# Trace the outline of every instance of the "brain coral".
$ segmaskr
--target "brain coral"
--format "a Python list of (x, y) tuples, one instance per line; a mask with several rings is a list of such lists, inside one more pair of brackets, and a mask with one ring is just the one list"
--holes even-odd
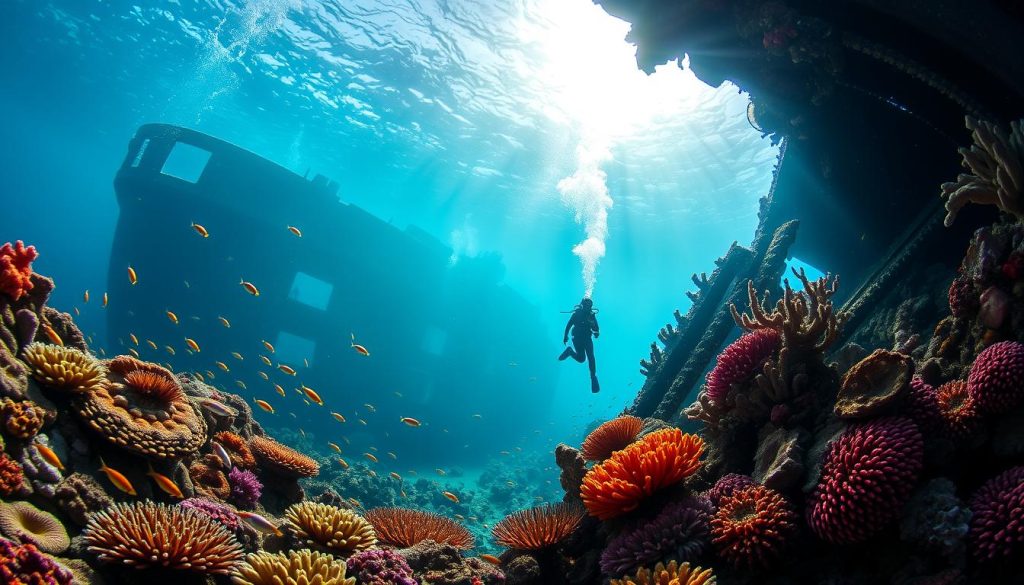
[(24, 359), (30, 366), (33, 377), (42, 385), (50, 388), (74, 393), (92, 391), (105, 381), (104, 367), (90, 355), (74, 347), (46, 344), (37, 342), (29, 345), (24, 349)]
[(770, 566), (780, 558), (797, 533), (797, 516), (792, 506), (777, 492), (763, 486), (748, 486), (722, 498), (718, 509), (711, 521), (712, 540), (720, 557), (737, 567), (750, 569)]
[(982, 413), (1001, 413), (1014, 408), (1024, 402), (1024, 344), (1012, 341), (1003, 341), (989, 346), (978, 355), (971, 368), (967, 383), (969, 393)]
[(582, 444), (581, 453), (586, 460), (595, 461), (606, 459), (615, 451), (623, 449), (635, 440), (643, 426), (643, 420), (637, 417), (626, 415), (613, 419), (602, 424), (589, 433)]
[(781, 342), (780, 334), (774, 329), (758, 329), (744, 334), (724, 349), (717, 359), (716, 365), (706, 376), (706, 393), (713, 403), (722, 404), (733, 385), (742, 383), (750, 379), (760, 367), (778, 348)]
[(827, 449), (819, 482), (809, 497), (807, 519), (811, 529), (819, 538), (837, 544), (861, 542), (878, 532), (890, 521), (896, 517), (907, 500), (923, 466), (924, 450), (922, 436), (914, 423), (909, 418), (887, 417), (852, 425)]
[(555, 504), (548, 504), (512, 513), (495, 525), (492, 531), (495, 541), (504, 546), (518, 550), (539, 550), (558, 543), (574, 531), (585, 515), (585, 511), (576, 504), (562, 502)]
[(669, 504), (652, 520), (625, 531), (610, 540), (600, 559), (601, 570), (608, 575), (620, 575), (666, 559), (687, 560), (695, 558), (704, 552), (709, 542), (709, 521), (711, 509), (710, 502), (704, 498), (687, 498)]
[(118, 503), (91, 516), (83, 534), (88, 550), (105, 563), (120, 562), (137, 569), (158, 568), (193, 571), (204, 574), (230, 574), (244, 558), (241, 546), (227, 529), (205, 514), (191, 509), (147, 501), (128, 503)]
[(37, 258), (38, 254), (34, 246), (25, 246), (23, 242), (18, 239), (13, 246), (9, 242), (0, 247), (0, 292), (4, 293), (16, 301), (33, 288), (31, 263)]
[(161, 459), (174, 459), (193, 453), (206, 441), (206, 423), (191, 405), (172, 373), (157, 365), (141, 361), (129, 356), (118, 356), (108, 363), (108, 382), (90, 392), (76, 396), (72, 406), (85, 424), (112, 443), (124, 449), (149, 457)]
[(320, 503), (305, 501), (290, 506), (285, 512), (287, 523), (297, 536), (311, 546), (320, 546), (335, 552), (347, 553), (372, 548), (378, 541), (373, 527), (369, 522), (352, 511)]
[(250, 440), (249, 445), (252, 451), (264, 466), (282, 475), (302, 477), (311, 477), (319, 474), (319, 464), (313, 459), (268, 437), (254, 436)]
[(608, 459), (595, 465), (585, 476), (581, 488), (581, 498), (589, 513), (603, 520), (624, 514), (637, 508), (642, 501), (661, 489), (677, 483), (695, 472), (699, 467), (704, 445), (702, 440), (695, 435), (687, 434), (676, 428), (667, 428), (649, 434), (622, 450), (615, 453)]
[(356, 581), (354, 577), (346, 577), (346, 564), (344, 560), (339, 560), (330, 555), (308, 550), (289, 551), (287, 555), (263, 552), (247, 555), (245, 563), (236, 570), (232, 577), (232, 582), (236, 585), (355, 585)]
[(667, 566), (659, 562), (653, 570), (642, 568), (638, 570), (635, 576), (626, 576), (620, 579), (611, 579), (609, 585), (715, 585), (716, 579), (712, 573), (711, 569), (704, 569), (698, 566), (692, 566), (686, 562), (679, 564), (675, 561), (671, 561)]
[(19, 542), (33, 544), (44, 552), (58, 554), (65, 551), (70, 545), (70, 539), (66, 530), (60, 521), (52, 515), (26, 502), (11, 502), (9, 503), (0, 503), (0, 531), (7, 537)]
[(369, 510), (366, 514), (366, 519), (373, 527), (379, 539), (384, 542), (406, 548), (411, 547), (425, 540), (432, 540), (440, 544), (448, 544), (461, 549), (467, 549), (473, 547), (474, 539), (471, 533), (457, 522), (437, 514), (404, 508), (385, 507)]
[(70, 585), (74, 582), (72, 573), (42, 553), (33, 545), (29, 544), (19, 545), (5, 539), (0, 538), (0, 582), (10, 585)]
[(1021, 560), (1024, 556), (1024, 466), (1019, 466), (1006, 471), (985, 483), (972, 497), (969, 504), (972, 514), (968, 536), (968, 542), (975, 558), (983, 562), (1001, 561), (1022, 564)]

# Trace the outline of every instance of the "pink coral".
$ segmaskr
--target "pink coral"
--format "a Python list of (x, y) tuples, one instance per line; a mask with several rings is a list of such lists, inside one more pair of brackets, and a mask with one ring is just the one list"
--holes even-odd
[(968, 536), (968, 541), (975, 558), (983, 562), (1016, 560), (1019, 564), (1024, 557), (1024, 466), (1019, 466), (1008, 470), (985, 483), (972, 497), (969, 504), (972, 514)]
[(920, 376), (913, 377), (909, 386), (904, 409), (905, 415), (911, 418), (925, 436), (929, 436), (942, 426), (942, 415), (938, 404), (936, 390), (933, 386), (923, 381)]
[(952, 281), (948, 293), (948, 300), (951, 313), (954, 317), (964, 317), (974, 312), (978, 307), (978, 300), (971, 280), (962, 276), (960, 276)]
[(969, 393), (982, 413), (992, 414), (1001, 413), (1014, 408), (1024, 402), (1024, 344), (1012, 341), (1005, 341), (991, 345), (979, 354), (973, 364), (967, 381)]
[(717, 359), (716, 365), (708, 374), (706, 380), (706, 392), (711, 401), (717, 404), (722, 404), (734, 384), (742, 383), (752, 377), (760, 367), (779, 347), (781, 339), (778, 331), (766, 328), (752, 331), (744, 334), (724, 349)]
[(0, 247), (0, 290), (14, 300), (18, 300), (34, 287), (31, 281), (32, 270), (31, 263), (39, 256), (34, 246), (26, 247), (20, 239), (13, 244), (7, 243)]
[(808, 500), (807, 519), (811, 529), (820, 539), (839, 544), (862, 542), (880, 530), (890, 521), (896, 517), (908, 499), (923, 466), (924, 446), (920, 431), (910, 419), (898, 417), (886, 417), (852, 425), (831, 445), (826, 453), (819, 481)]

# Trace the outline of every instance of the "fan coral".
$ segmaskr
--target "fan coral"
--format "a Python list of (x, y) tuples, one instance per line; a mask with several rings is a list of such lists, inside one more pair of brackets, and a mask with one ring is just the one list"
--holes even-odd
[(419, 585), (418, 581), (413, 577), (413, 572), (406, 560), (401, 555), (389, 550), (369, 550), (356, 553), (347, 560), (347, 570), (361, 585)]
[(967, 382), (959, 380), (954, 380), (941, 385), (935, 392), (936, 402), (942, 422), (942, 427), (949, 437), (963, 440), (972, 437), (980, 429), (982, 419), (977, 409), (974, 398), (970, 395)]
[(972, 512), (968, 540), (974, 557), (980, 561), (987, 562), (999, 561), (1020, 563), (1024, 555), (1024, 466), (1018, 466), (1004, 472), (982, 485), (971, 498), (969, 505)]
[[(119, 356), (108, 363), (108, 382), (87, 393), (76, 395), (72, 405), (85, 424), (112, 443), (124, 449), (149, 457), (161, 459), (174, 459), (193, 453), (206, 441), (206, 423), (191, 405), (174, 376), (162, 367), (127, 356)], [(139, 386), (133, 385), (129, 380), (134, 380)]]
[(589, 513), (603, 520), (624, 514), (637, 508), (644, 499), (661, 489), (677, 483), (694, 473), (699, 467), (705, 443), (696, 435), (684, 434), (678, 428), (668, 428), (649, 434), (622, 450), (615, 453), (607, 460), (594, 466), (585, 476), (581, 488), (581, 498)]
[(907, 500), (923, 466), (924, 447), (920, 432), (910, 419), (895, 417), (885, 417), (867, 422), (852, 425), (827, 449), (820, 478), (808, 501), (808, 525), (817, 536), (829, 542), (840, 544), (864, 541), (894, 519)]
[(21, 490), (24, 479), (24, 474), (22, 469), (18, 462), (10, 458), (6, 453), (0, 452), (0, 496), (7, 497)]
[(18, 545), (0, 537), (0, 582), (10, 585), (72, 585), (73, 581), (72, 573), (43, 554), (32, 544)]
[(610, 540), (600, 559), (600, 565), (603, 572), (610, 575), (624, 574), (640, 567), (667, 559), (684, 560), (692, 559), (702, 554), (707, 546), (709, 537), (708, 523), (711, 510), (710, 503), (704, 498), (689, 498), (668, 504), (656, 518), (631, 530), (627, 530)]
[(585, 511), (576, 504), (562, 503), (548, 504), (512, 513), (495, 525), (492, 531), (495, 540), (501, 545), (518, 550), (539, 550), (558, 543), (574, 531), (585, 515)]
[(252, 469), (256, 467), (256, 461), (245, 439), (238, 435), (229, 431), (221, 431), (213, 435), (212, 440), (222, 445), (228, 453), (233, 465), (242, 469)]
[(118, 503), (91, 516), (83, 534), (88, 550), (105, 563), (120, 562), (138, 569), (157, 568), (193, 571), (204, 574), (230, 574), (243, 559), (243, 549), (227, 529), (201, 512), (181, 507), (147, 501), (128, 503)]
[(978, 301), (977, 294), (974, 290), (971, 280), (963, 276), (959, 276), (952, 281), (948, 293), (948, 300), (951, 313), (954, 317), (963, 317), (969, 315), (978, 308)]
[(761, 368), (762, 364), (780, 347), (781, 339), (778, 331), (771, 329), (758, 329), (744, 334), (724, 349), (717, 359), (715, 367), (706, 375), (706, 394), (715, 404), (723, 404), (729, 392), (734, 385), (741, 384), (751, 379)]
[(637, 571), (636, 576), (626, 576), (621, 579), (611, 579), (609, 585), (715, 585), (716, 581), (711, 569), (704, 569), (698, 566), (692, 566), (687, 562), (678, 565), (676, 561), (671, 561), (667, 566), (659, 562), (653, 570), (642, 568)]
[(103, 366), (90, 355), (73, 347), (47, 344), (37, 342), (29, 345), (24, 349), (24, 359), (31, 367), (33, 377), (41, 384), (49, 388), (71, 392), (89, 392), (105, 382), (105, 374)]
[(728, 473), (717, 480), (715, 484), (707, 491), (706, 495), (712, 505), (717, 508), (722, 498), (730, 495), (737, 490), (751, 486), (756, 484), (750, 476), (733, 473)]
[(255, 506), (261, 495), (263, 486), (255, 474), (250, 471), (237, 468), (232, 468), (227, 477), (230, 487), (230, 500), (241, 508), (251, 508)]
[(220, 523), (234, 533), (240, 527), (238, 515), (229, 506), (202, 498), (188, 498), (178, 503), (179, 506), (188, 509), (192, 509), (205, 515)]
[(968, 391), (982, 413), (996, 414), (1012, 409), (1024, 402), (1024, 344), (1012, 341), (1005, 341), (991, 345), (979, 354), (972, 365), (967, 383)]
[(19, 240), (13, 244), (5, 243), (0, 249), (0, 292), (4, 293), (16, 301), (33, 288), (31, 263), (37, 258), (38, 254), (34, 246), (25, 246), (23, 242)]
[(14, 401), (4, 398), (0, 403), (0, 429), (10, 436), (23, 440), (28, 440), (38, 434), (42, 427), (54, 420), (55, 414), (30, 401)]
[(1018, 218), (1024, 217), (1024, 205), (1021, 200), (1024, 190), (1024, 133), (1022, 129), (1023, 120), (1011, 122), (1009, 132), (991, 122), (965, 117), (966, 127), (972, 131), (973, 144), (968, 148), (957, 149), (962, 157), (962, 164), (971, 174), (961, 173), (956, 181), (941, 184), (941, 195), (946, 201), (945, 206), (947, 213), (944, 223), (947, 227), (951, 225), (960, 209), (969, 203), (995, 205), (1002, 211), (1013, 214)]
[(356, 581), (354, 577), (346, 577), (346, 563), (330, 555), (308, 550), (289, 551), (287, 555), (263, 552), (247, 555), (245, 563), (236, 570), (232, 577), (233, 585), (355, 585)]
[(369, 510), (366, 514), (366, 519), (373, 527), (382, 542), (402, 547), (411, 547), (425, 540), (432, 540), (440, 544), (449, 544), (460, 549), (467, 549), (473, 547), (474, 539), (470, 532), (458, 523), (445, 517), (426, 512), (404, 508), (386, 507)]
[(306, 501), (291, 505), (285, 512), (285, 517), (291, 529), (310, 546), (321, 546), (332, 551), (346, 553), (363, 550), (373, 547), (378, 541), (373, 527), (369, 522), (352, 511), (324, 504)]
[(255, 436), (250, 439), (249, 445), (256, 457), (267, 467), (280, 474), (288, 476), (311, 477), (319, 474), (319, 464), (313, 459), (268, 437)]
[(584, 459), (591, 461), (599, 461), (607, 458), (615, 451), (621, 450), (634, 441), (641, 430), (643, 425), (643, 420), (637, 417), (626, 415), (613, 419), (602, 424), (589, 433), (582, 444), (581, 451)]
[(913, 374), (913, 363), (909, 356), (896, 352), (878, 349), (850, 368), (844, 376), (834, 407), (837, 416), (848, 419), (876, 416), (881, 412), (887, 410), (891, 411), (903, 398)]
[(797, 532), (797, 516), (791, 505), (779, 493), (763, 486), (749, 486), (723, 498), (715, 515), (711, 520), (711, 536), (719, 556), (737, 567), (750, 569), (769, 566), (778, 560)]
[(15, 541), (34, 545), (44, 552), (58, 554), (66, 550), (70, 545), (69, 535), (59, 520), (52, 515), (26, 502), (0, 503), (0, 532)]

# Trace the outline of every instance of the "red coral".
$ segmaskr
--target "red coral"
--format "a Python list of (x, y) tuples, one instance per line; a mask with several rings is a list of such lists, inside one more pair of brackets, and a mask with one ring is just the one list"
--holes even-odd
[(1008, 470), (985, 483), (971, 498), (970, 507), (972, 514), (968, 536), (968, 541), (975, 558), (982, 562), (999, 561), (1015, 561), (1019, 564), (1024, 557), (1024, 466), (1020, 466)]
[(757, 329), (743, 335), (724, 349), (717, 359), (716, 365), (706, 376), (706, 393), (710, 400), (717, 404), (722, 404), (734, 384), (742, 383), (754, 375), (763, 363), (779, 347), (781, 339), (778, 331), (771, 329)]
[(777, 492), (763, 486), (753, 485), (739, 490), (721, 499), (719, 508), (711, 521), (712, 541), (721, 557), (739, 568), (767, 567), (777, 561), (795, 536), (797, 529), (797, 516), (791, 505)]
[(936, 401), (945, 433), (953, 439), (962, 440), (967, 440), (973, 437), (981, 428), (982, 418), (976, 406), (976, 402), (969, 392), (967, 383), (960, 380), (954, 380), (941, 385), (935, 392)]
[(975, 401), (979, 410), (983, 413), (992, 414), (1001, 413), (1014, 408), (1024, 402), (1024, 344), (1012, 341), (1005, 341), (991, 345), (979, 354), (971, 368), (967, 383), (968, 391)]
[(7, 243), (0, 247), (0, 290), (16, 301), (33, 288), (31, 263), (37, 258), (38, 254), (34, 246), (24, 246), (23, 241), (17, 240), (14, 245)]
[(909, 497), (923, 465), (924, 446), (920, 431), (910, 419), (897, 417), (886, 417), (850, 426), (839, 439), (830, 445), (825, 457), (820, 478), (808, 501), (807, 516), (809, 526), (819, 538), (837, 544), (862, 542), (880, 530), (899, 513)]
[(951, 313), (954, 317), (963, 317), (973, 313), (978, 309), (979, 300), (971, 280), (962, 276), (960, 276), (952, 281), (948, 293), (948, 300)]
[(0, 496), (6, 497), (20, 490), (22, 486), (24, 478), (24, 474), (22, 468), (19, 463), (9, 457), (6, 453), (0, 452)]

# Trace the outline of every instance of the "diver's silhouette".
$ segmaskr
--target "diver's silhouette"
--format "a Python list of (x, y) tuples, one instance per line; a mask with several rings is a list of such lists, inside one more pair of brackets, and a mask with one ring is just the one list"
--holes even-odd
[(579, 305), (575, 307), (566, 325), (563, 337), (563, 344), (568, 343), (570, 329), (572, 329), (572, 346), (566, 348), (558, 358), (561, 361), (571, 357), (578, 362), (588, 361), (591, 379), (592, 392), (599, 392), (600, 388), (596, 374), (596, 365), (593, 342), (591, 334), (596, 338), (600, 335), (599, 327), (596, 317), (596, 311), (592, 309), (593, 303), (590, 298), (584, 297)]

